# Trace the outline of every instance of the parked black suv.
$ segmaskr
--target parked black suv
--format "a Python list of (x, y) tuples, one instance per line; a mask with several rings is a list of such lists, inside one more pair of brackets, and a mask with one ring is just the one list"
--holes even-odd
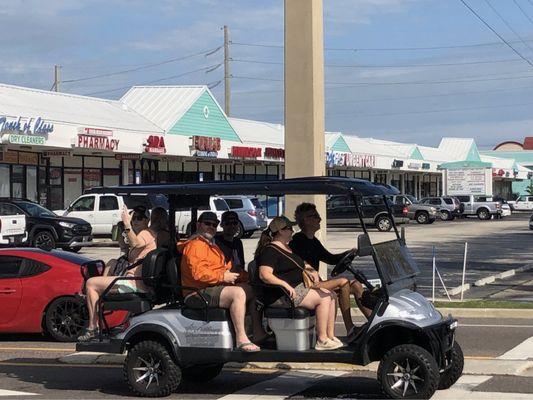
[[(387, 213), (387, 209), (382, 196), (371, 197), (363, 197), (362, 209), (364, 223), (367, 225), (374, 225), (378, 230), (383, 232), (390, 231), (392, 227), (392, 223)], [(341, 195), (335, 195), (327, 198), (327, 221), (328, 225), (340, 225), (348, 223), (353, 224), (356, 211), (352, 198)], [(396, 224), (408, 223), (409, 219), (407, 215), (407, 208), (402, 205), (394, 204), (389, 199), (389, 204), (391, 208), (394, 218)]]
[(92, 240), (92, 228), (90, 224), (83, 219), (59, 216), (51, 211), (34, 202), (24, 199), (4, 198), (0, 198), (0, 205), (5, 204), (9, 204), (17, 208), (20, 212), (26, 216), (26, 229), (28, 233), (28, 243), (32, 246), (47, 250), (58, 248), (76, 252), (80, 250), (82, 246), (89, 244)]

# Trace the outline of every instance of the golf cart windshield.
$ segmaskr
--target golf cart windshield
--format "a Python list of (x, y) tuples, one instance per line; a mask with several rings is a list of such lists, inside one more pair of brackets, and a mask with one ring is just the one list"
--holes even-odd
[(401, 289), (412, 287), (416, 283), (414, 279), (420, 272), (407, 247), (398, 240), (393, 240), (372, 245), (374, 253), (374, 258), (377, 269), (380, 271), (383, 284), (387, 286), (387, 291), (389, 295)]

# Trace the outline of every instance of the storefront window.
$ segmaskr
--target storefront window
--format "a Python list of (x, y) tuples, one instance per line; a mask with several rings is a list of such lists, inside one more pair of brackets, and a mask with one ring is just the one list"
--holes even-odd
[(68, 206), (82, 194), (82, 169), (78, 168), (65, 168), (64, 173), (64, 194), (65, 198), (64, 201), (66, 206)]
[[(1, 179), (0, 182), (0, 197), (10, 197), (10, 184), (9, 179)], [(5, 177), (9, 177), (10, 171), (9, 165), (0, 165), (0, 176)]]
[(24, 176), (25, 174), (24, 170), (24, 166), (20, 165), (12, 165), (12, 196), (16, 198), (25, 198), (25, 193)]
[(37, 167), (32, 166), (28, 166), (26, 169), (26, 198), (33, 201), (37, 201), (38, 198), (37, 193)]
[(103, 184), (104, 186), (108, 186), (119, 185), (120, 183), (120, 172), (122, 172), (118, 169), (104, 169), (104, 173)]
[(85, 189), (97, 186), (101, 186), (102, 172), (100, 169), (89, 169), (85, 168), (83, 172), (83, 188)]

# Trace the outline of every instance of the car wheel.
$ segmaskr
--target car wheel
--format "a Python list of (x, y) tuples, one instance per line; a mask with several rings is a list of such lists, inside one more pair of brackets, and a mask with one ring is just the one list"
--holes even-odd
[(409, 344), (410, 345), (400, 345), (393, 348), (384, 355), (379, 365), (377, 377), (383, 391), (388, 397), (396, 399), (401, 398), (407, 399), (412, 398), (430, 399), (435, 392), (439, 383), (439, 368), (433, 356), (424, 349), (418, 346)]
[(420, 224), (427, 224), (429, 220), (429, 214), (426, 212), (421, 212), (416, 215), (416, 221)]
[(198, 365), (182, 369), (182, 376), (183, 380), (191, 382), (205, 382), (209, 381), (213, 379), (219, 375), (224, 365), (223, 363), (218, 364)]
[(460, 346), (456, 341), (453, 346), (446, 356), (447, 359), (448, 369), (441, 373), (438, 388), (441, 390), (450, 388), (457, 380), (461, 377), (464, 365), (464, 358), (462, 350)]
[(56, 244), (55, 239), (51, 231), (41, 231), (36, 233), (34, 237), (32, 242), (33, 246), (48, 251), (56, 248)]
[(175, 364), (165, 346), (158, 342), (145, 340), (136, 344), (129, 350), (124, 363), (123, 371), (124, 377), (130, 388), (136, 395), (144, 397), (162, 397), (167, 396), (176, 390), (181, 382), (181, 369)]
[(387, 232), (391, 230), (392, 228), (392, 223), (389, 217), (387, 216), (380, 216), (376, 221), (376, 225), (377, 229), (381, 232)]
[(236, 235), (234, 235), (238, 238), (243, 238), (246, 233), (243, 226), (242, 222), (239, 221)]
[(449, 211), (445, 210), (441, 210), (440, 213), (441, 219), (444, 221), (451, 220), (451, 213)]
[(487, 220), (491, 218), (490, 214), (487, 209), (481, 208), (483, 209), (478, 210), (477, 215), (480, 220)]
[(88, 314), (85, 304), (73, 297), (61, 297), (54, 300), (47, 308), (44, 319), (44, 326), (46, 333), (56, 341), (65, 342), (75, 342), (82, 332), (88, 323)]

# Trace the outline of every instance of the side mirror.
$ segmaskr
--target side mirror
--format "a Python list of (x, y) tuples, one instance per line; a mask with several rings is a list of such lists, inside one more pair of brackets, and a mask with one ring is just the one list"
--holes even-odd
[(373, 255), (372, 254), (372, 247), (370, 239), (368, 234), (362, 234), (358, 236), (358, 244), (357, 248), (358, 250), (358, 254), (360, 257)]

